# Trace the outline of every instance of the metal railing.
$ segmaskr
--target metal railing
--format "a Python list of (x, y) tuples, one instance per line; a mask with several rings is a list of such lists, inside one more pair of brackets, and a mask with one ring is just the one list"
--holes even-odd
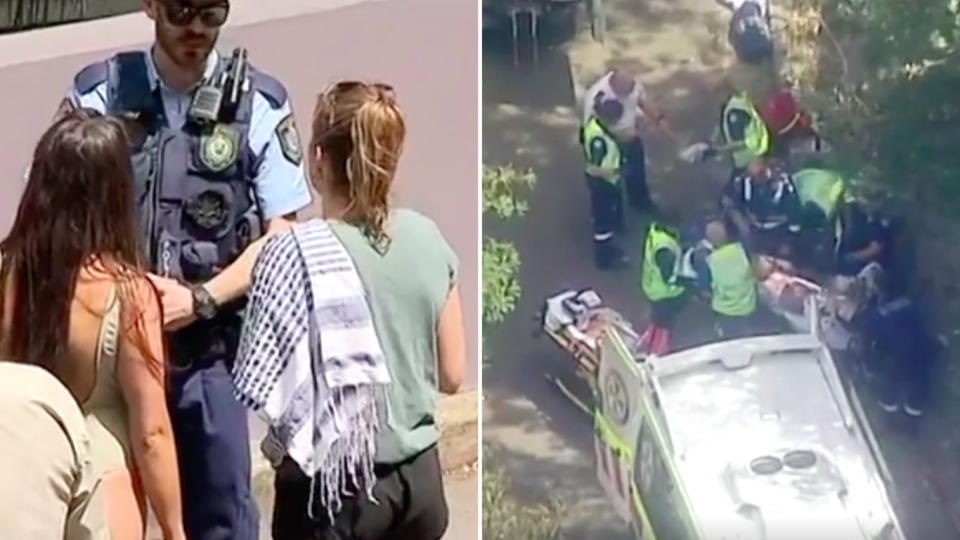
[(0, 0), (0, 34), (10, 33), (67, 23), (93, 19), (134, 12), (140, 9), (140, 0)]

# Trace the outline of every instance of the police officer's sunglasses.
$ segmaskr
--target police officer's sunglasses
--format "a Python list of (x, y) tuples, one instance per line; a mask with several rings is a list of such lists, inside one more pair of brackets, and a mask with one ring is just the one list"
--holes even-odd
[(189, 26), (198, 16), (203, 25), (212, 28), (220, 27), (226, 22), (229, 12), (229, 3), (225, 2), (202, 6), (194, 6), (187, 3), (182, 0), (163, 0), (161, 3), (164, 8), (167, 20), (172, 24), (176, 26)]

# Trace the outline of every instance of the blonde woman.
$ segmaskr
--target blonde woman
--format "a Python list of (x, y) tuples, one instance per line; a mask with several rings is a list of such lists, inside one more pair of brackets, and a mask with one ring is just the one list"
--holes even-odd
[(437, 449), (436, 393), (458, 391), (465, 367), (465, 348), (456, 256), (433, 221), (412, 210), (392, 207), (390, 195), (406, 132), (404, 117), (389, 86), (359, 82), (340, 82), (320, 96), (314, 116), (308, 155), (310, 177), (322, 198), (323, 219), (308, 221), (271, 239), (258, 260), (234, 378), (241, 399), (254, 410), (263, 411), (272, 428), (265, 449), (277, 468), (273, 529), (274, 539), (331, 538), (437, 540), (446, 532), (448, 516)]

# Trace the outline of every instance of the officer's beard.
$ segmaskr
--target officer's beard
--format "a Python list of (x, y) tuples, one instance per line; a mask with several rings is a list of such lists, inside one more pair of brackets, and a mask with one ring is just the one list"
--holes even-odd
[(193, 33), (180, 29), (162, 28), (158, 22), (157, 29), (157, 44), (164, 54), (178, 67), (184, 70), (190, 70), (195, 72), (198, 77), (205, 71), (207, 58), (213, 49), (219, 34), (218, 32), (211, 36)]

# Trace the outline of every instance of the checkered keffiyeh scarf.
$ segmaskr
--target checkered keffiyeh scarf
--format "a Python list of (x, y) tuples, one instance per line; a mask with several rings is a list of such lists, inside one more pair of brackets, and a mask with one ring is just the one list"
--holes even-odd
[(377, 435), (386, 415), (385, 394), (390, 378), (360, 278), (348, 252), (323, 220), (311, 220), (269, 240), (255, 264), (238, 355), (233, 374), (237, 397), (271, 426), (262, 450), (276, 466), (286, 454), (312, 479), (309, 511), (312, 518), (315, 483), (319, 483), (320, 501), (331, 519), (341, 506), (340, 496), (354, 487), (365, 491), (371, 499), (375, 478), (373, 467)]

